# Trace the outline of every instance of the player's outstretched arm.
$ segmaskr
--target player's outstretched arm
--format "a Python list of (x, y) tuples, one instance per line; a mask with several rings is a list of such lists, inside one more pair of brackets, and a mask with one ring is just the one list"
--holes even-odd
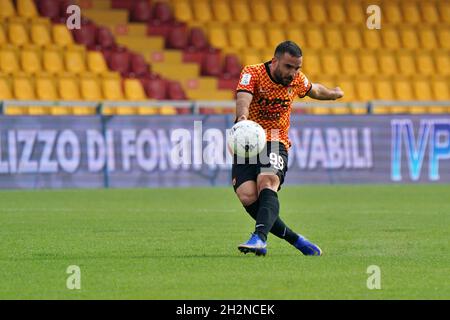
[(312, 98), (314, 99), (323, 100), (335, 100), (340, 98), (343, 97), (344, 93), (341, 88), (337, 87), (332, 89), (330, 89), (321, 84), (317, 83), (313, 83), (312, 86), (311, 90), (309, 91), (307, 95)]
[(236, 122), (247, 119), (249, 115), (249, 107), (253, 97), (253, 95), (247, 92), (238, 92), (237, 94), (236, 107)]

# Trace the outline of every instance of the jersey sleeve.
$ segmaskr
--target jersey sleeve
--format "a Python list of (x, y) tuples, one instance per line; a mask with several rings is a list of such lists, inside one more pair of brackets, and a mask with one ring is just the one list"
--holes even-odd
[(250, 66), (246, 66), (242, 71), (240, 77), (238, 85), (236, 89), (237, 92), (247, 92), (253, 94), (254, 92), (257, 81), (257, 75), (258, 77), (256, 70)]
[(311, 89), (312, 88), (312, 84), (306, 76), (302, 72), (300, 75), (300, 81), (297, 93), (297, 95), (301, 98), (305, 97)]

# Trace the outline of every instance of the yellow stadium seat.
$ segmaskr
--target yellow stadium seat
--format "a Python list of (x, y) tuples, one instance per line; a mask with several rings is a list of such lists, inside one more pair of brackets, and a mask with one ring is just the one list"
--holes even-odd
[(15, 8), (13, 4), (12, 0), (0, 0), (0, 20), (2, 20), (6, 18), (14, 17), (16, 14)]
[(306, 5), (306, 1), (292, 0), (290, 0), (289, 7), (289, 9), (291, 13), (291, 18), (293, 22), (302, 23), (307, 23), (311, 21), (309, 17), (308, 11)]
[(86, 71), (85, 56), (85, 52), (83, 47), (74, 46), (69, 48), (65, 51), (65, 61), (66, 71), (76, 73), (78, 74)]
[(417, 31), (418, 31), (418, 35), (420, 42), (420, 44), (421, 48), (426, 49), (434, 49), (438, 48), (438, 45), (435, 33), (432, 27), (426, 26), (420, 26)]
[(421, 22), (421, 17), (417, 3), (414, 1), (401, 1), (401, 8), (404, 22), (414, 24), (420, 24)]
[(69, 74), (63, 74), (59, 76), (58, 83), (59, 91), (59, 95), (62, 100), (81, 100), (80, 92), (79, 90), (78, 81), (75, 75)]
[(356, 75), (360, 74), (360, 68), (357, 55), (356, 55), (355, 51), (351, 50), (345, 50), (340, 53), (340, 57), (342, 69), (343, 73), (347, 75)]
[(288, 39), (294, 42), (300, 46), (300, 47), (304, 47), (303, 46), (306, 42), (305, 36), (303, 30), (300, 25), (292, 25), (292, 27), (286, 29), (286, 31), (287, 39)]
[(50, 26), (48, 22), (46, 23), (42, 21), (37, 21), (39, 22), (33, 22), (31, 26), (31, 39), (34, 44), (41, 46), (45, 46), (51, 44), (52, 42), (50, 31)]
[(122, 89), (121, 78), (118, 76), (105, 76), (102, 80), (102, 89), (104, 98), (108, 100), (124, 100), (124, 97)]
[(274, 54), (274, 49), (269, 49), (269, 48), (261, 51), (261, 56), (264, 62), (269, 61), (273, 58)]
[(334, 23), (343, 24), (346, 22), (346, 16), (344, 3), (341, 1), (333, 1), (329, 2), (327, 1), (326, 7), (328, 15), (330, 22)]
[(397, 75), (399, 71), (396, 59), (396, 55), (391, 51), (383, 49), (380, 49), (376, 54), (378, 58), (380, 68), (380, 72), (382, 75), (389, 76)]
[(268, 43), (272, 51), (273, 51), (276, 46), (287, 39), (285, 34), (284, 29), (281, 25), (275, 24), (271, 24), (269, 29), (268, 27), (267, 30)]
[(319, 52), (316, 50), (308, 50), (308, 52), (303, 58), (303, 66), (302, 71), (307, 75), (305, 76), (313, 78), (315, 77), (323, 74), (322, 71)]
[(396, 49), (401, 48), (400, 38), (396, 27), (395, 27), (391, 25), (389, 26), (385, 26), (380, 30), (382, 38), (384, 47), (390, 49)]
[(124, 88), (125, 96), (127, 100), (143, 100), (147, 99), (144, 89), (139, 79), (125, 79), (124, 82)]
[(332, 49), (341, 49), (345, 47), (341, 31), (339, 27), (339, 26), (331, 24), (332, 25), (327, 25), (324, 29), (324, 33), (326, 41), (327, 47), (327, 48)]
[(308, 48), (317, 49), (325, 48), (325, 43), (324, 38), (321, 27), (314, 25), (312, 25), (305, 29), (305, 34)]
[(268, 43), (267, 40), (264, 26), (257, 24), (251, 23), (248, 25), (247, 32), (250, 47), (254, 48), (255, 49), (264, 49), (268, 47)]
[(437, 28), (437, 35), (439, 42), (441, 48), (450, 49), (450, 26), (443, 26), (439, 28)]
[(209, 0), (197, 0), (191, 2), (193, 9), (194, 16), (195, 20), (203, 23), (206, 22), (211, 21), (213, 20), (212, 11), (212, 10), (208, 1)]
[(422, 100), (432, 100), (433, 98), (430, 82), (427, 78), (419, 77), (418, 77), (413, 80), (413, 84), (415, 99)]
[(34, 46), (25, 46), (21, 51), (20, 56), (21, 54), (21, 60), (22, 70), (30, 74), (34, 74), (38, 73), (42, 71), (42, 68), (40, 52), (39, 48)]
[(307, 2), (309, 11), (309, 15), (312, 21), (318, 23), (327, 23), (328, 21), (327, 12), (326, 14), (325, 4), (320, 0), (316, 0), (314, 1), (309, 1)]
[(7, 43), (8, 41), (7, 42), (7, 37), (4, 29), (2, 25), (0, 23), (0, 46), (1, 46)]
[(355, 23), (359, 23), (357, 24), (364, 22), (366, 19), (366, 13), (365, 9), (366, 9), (359, 1), (355, 1), (351, 0), (346, 2), (345, 6), (347, 10), (347, 16), (350, 21), (350, 22)]
[(243, 65), (248, 65), (257, 64), (263, 62), (259, 50), (251, 49), (244, 49), (241, 54), (242, 60)]
[(233, 17), (234, 21), (243, 22), (243, 23), (251, 21), (251, 14), (250, 9), (246, 0), (232, 0), (231, 2), (231, 6), (233, 14)]
[(344, 29), (344, 36), (346, 48), (353, 49), (359, 49), (363, 47), (363, 43), (362, 36), (360, 31), (360, 27), (353, 26), (349, 26), (345, 28)]
[(0, 71), (4, 73), (14, 73), (20, 70), (18, 55), (18, 51), (15, 47), (9, 46), (5, 46), (2, 48), (0, 48)]
[(431, 54), (431, 53), (425, 51), (421, 51), (417, 53), (416, 54), (415, 56), (416, 60), (417, 70), (421, 75), (430, 76), (435, 74), (435, 70), (433, 58)]
[(371, 76), (377, 75), (379, 72), (378, 64), (377, 62), (377, 58), (374, 52), (368, 51), (362, 50), (364, 51), (360, 51), (359, 56), (361, 70), (364, 75), (368, 75)]
[(437, 100), (450, 100), (450, 95), (449, 80), (444, 77), (434, 77), (431, 82), (432, 82), (432, 86), (433, 98)]
[(73, 113), (71, 112), (73, 108), (72, 107), (62, 106), (51, 106), (49, 112), (50, 114), (54, 116), (70, 115)]
[(412, 100), (415, 98), (413, 92), (411, 82), (406, 78), (400, 77), (396, 79), (394, 79), (394, 92), (396, 99), (401, 100)]
[(95, 74), (100, 74), (108, 71), (108, 67), (102, 53), (98, 51), (88, 51), (87, 54), (87, 61), (88, 69), (92, 72), (97, 73)]
[(159, 108), (159, 113), (162, 115), (176, 115), (177, 113), (177, 111), (175, 107), (171, 106), (163, 106)]
[(231, 9), (229, 5), (229, 1), (227, 0), (215, 0), (217, 1), (212, 1), (212, 9), (215, 20), (219, 22), (230, 22), (232, 19)]
[(47, 47), (43, 52), (42, 61), (43, 59), (43, 64), (45, 71), (49, 72), (54, 74), (63, 72), (64, 70), (64, 65), (63, 61), (62, 52), (59, 47), (55, 46), (50, 46), (52, 47)]
[[(163, 109), (162, 107), (159, 111), (158, 108), (151, 106), (138, 106), (137, 109), (137, 114), (140, 115), (155, 115), (159, 113), (164, 114), (160, 110)], [(176, 109), (175, 112), (176, 114)]]
[(137, 113), (137, 107), (131, 106), (118, 106), (110, 108), (113, 110), (113, 114), (120, 115), (133, 115)]
[(45, 100), (57, 100), (58, 98), (58, 94), (57, 92), (55, 79), (52, 76), (44, 74), (37, 75), (35, 80), (36, 86), (36, 94), (38, 99)]
[(35, 4), (33, 0), (17, 0), (17, 11), (20, 16), (27, 18), (32, 18), (38, 16), (38, 13)]
[(411, 26), (404, 26), (400, 28), (400, 34), (401, 38), (402, 48), (411, 49), (418, 49), (420, 45), (418, 39), (416, 30)]
[(225, 27), (223, 24), (215, 22), (208, 24), (208, 28), (207, 29), (209, 42), (215, 47), (220, 48), (225, 48), (229, 46)]
[(54, 24), (52, 28), (52, 32), (53, 42), (58, 45), (61, 46), (66, 47), (72, 45), (74, 42), (72, 35), (69, 30), (68, 30), (66, 25), (62, 24)]
[(32, 100), (36, 99), (35, 90), (32, 79), (28, 76), (28, 75), (20, 73), (22, 74), (15, 74), (13, 78), (14, 95), (15, 99), (24, 100)]
[(398, 2), (394, 1), (389, 1), (385, 3), (383, 3), (382, 12), (387, 22), (395, 24), (399, 24), (402, 23), (402, 16), (400, 8)]
[(81, 96), (83, 100), (94, 101), (98, 101), (102, 99), (103, 98), (100, 84), (100, 80), (93, 75), (91, 74), (85, 73), (80, 76), (80, 86)]
[(397, 58), (399, 69), (401, 75), (410, 76), (415, 75), (416, 71), (416, 69), (413, 55), (410, 51), (404, 50), (397, 52)]
[(364, 44), (366, 48), (373, 49), (377, 49), (381, 47), (381, 40), (380, 31), (376, 29), (372, 30), (368, 29), (364, 29), (363, 34)]
[(324, 65), (323, 72), (327, 75), (334, 76), (339, 74), (341, 73), (338, 55), (336, 52), (327, 50), (322, 50), (321, 53), (321, 63), (323, 67)]
[(420, 9), (422, 13), (423, 21), (428, 24), (434, 24), (439, 22), (439, 15), (437, 9), (437, 7), (435, 3), (430, 1), (419, 1)]
[(395, 99), (392, 82), (388, 78), (384, 77), (379, 77), (374, 81), (375, 89), (375, 95), (376, 99), (381, 100), (393, 100)]
[(72, 113), (75, 115), (81, 115), (79, 116), (86, 115), (91, 115), (96, 114), (96, 110), (94, 107), (82, 106), (75, 106), (71, 108), (70, 107)]
[(440, 21), (446, 23), (450, 23), (450, 2), (448, 1), (438, 1), (437, 3), (439, 14), (440, 12)]
[(270, 1), (270, 10), (272, 13), (272, 18), (274, 22), (281, 23), (285, 23), (285, 22), (290, 20), (290, 17), (288, 9), (289, 7), (286, 1), (284, 0), (278, 0), (276, 1)]
[(173, 3), (174, 7), (174, 14), (177, 20), (179, 20), (185, 22), (193, 21), (194, 19), (191, 6), (190, 7), (190, 2), (187, 0), (178, 0), (180, 1), (176, 1)]
[(259, 0), (257, 4), (251, 5), (252, 19), (252, 21), (255, 21), (259, 23), (263, 23), (271, 21), (270, 13), (268, 4), (267, 0)]
[(375, 99), (375, 94), (372, 79), (364, 77), (358, 77), (355, 83), (356, 87), (356, 94), (359, 100), (362, 101), (366, 101)]
[(10, 43), (16, 46), (21, 46), (25, 44), (29, 43), (28, 31), (27, 28), (26, 21), (21, 18), (11, 18), (9, 24), (8, 36), (9, 36)]
[(352, 78), (346, 77), (339, 77), (338, 80), (339, 87), (344, 91), (344, 96), (341, 101), (356, 101), (357, 99), (356, 95), (354, 82)]
[(0, 100), (8, 100), (13, 99), (13, 96), (10, 83), (7, 77), (2, 75), (0, 75)]
[(248, 47), (248, 41), (246, 33), (244, 28), (241, 24), (237, 23), (232, 23), (232, 24), (228, 26), (228, 35), (230, 47), (234, 48), (235, 49), (244, 49)]
[(433, 52), (435, 65), (437, 72), (439, 75), (448, 76), (450, 75), (450, 62), (449, 51), (447, 50), (441, 50)]

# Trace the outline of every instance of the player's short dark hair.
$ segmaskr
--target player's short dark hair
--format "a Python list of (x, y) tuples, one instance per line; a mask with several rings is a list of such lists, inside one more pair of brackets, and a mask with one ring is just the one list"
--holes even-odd
[(302, 51), (300, 47), (295, 43), (291, 41), (284, 41), (277, 46), (275, 50), (274, 56), (278, 58), (279, 58), (285, 53), (287, 53), (294, 57), (298, 57), (297, 58), (302, 56)]

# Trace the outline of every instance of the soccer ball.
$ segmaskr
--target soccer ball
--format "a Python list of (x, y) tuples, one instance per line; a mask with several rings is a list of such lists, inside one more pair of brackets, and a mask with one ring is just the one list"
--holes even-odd
[(227, 143), (229, 149), (231, 153), (244, 158), (250, 158), (255, 156), (261, 152), (264, 148), (266, 144), (266, 135), (264, 129), (257, 123), (253, 121), (249, 120), (243, 120), (236, 123), (229, 131)]

